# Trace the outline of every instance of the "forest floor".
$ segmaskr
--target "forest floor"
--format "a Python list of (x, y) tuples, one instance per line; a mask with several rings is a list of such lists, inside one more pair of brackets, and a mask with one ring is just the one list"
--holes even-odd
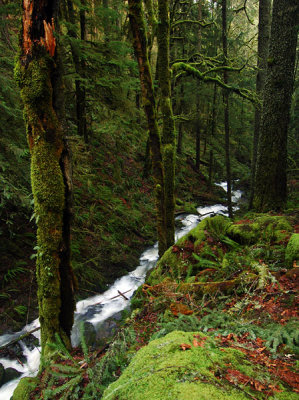
[(83, 340), (81, 349), (74, 349), (72, 357), (61, 351), (60, 362), (45, 369), (32, 398), (70, 399), (98, 399), (139, 400), (147, 398), (163, 400), (174, 394), (181, 399), (261, 399), (294, 400), (298, 398), (299, 388), (298, 360), (299, 348), (298, 296), (299, 280), (299, 269), (295, 260), (290, 260), (285, 252), (290, 238), (299, 233), (299, 215), (297, 210), (284, 215), (264, 214), (249, 214), (232, 222), (222, 216), (206, 219), (165, 253), (145, 283), (137, 292), (132, 302), (132, 313), (124, 317), (119, 331), (107, 345), (88, 350)]

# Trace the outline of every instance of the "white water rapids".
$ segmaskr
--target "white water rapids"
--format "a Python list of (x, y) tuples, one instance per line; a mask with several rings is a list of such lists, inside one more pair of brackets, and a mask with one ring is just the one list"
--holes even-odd
[[(79, 328), (80, 321), (87, 321), (93, 324), (96, 330), (100, 327), (101, 323), (117, 313), (125, 309), (128, 305), (128, 301), (133, 295), (135, 291), (140, 285), (144, 283), (146, 274), (156, 263), (158, 259), (158, 247), (156, 243), (154, 246), (144, 251), (139, 259), (140, 263), (138, 267), (127, 275), (116, 280), (109, 288), (106, 292), (77, 302), (76, 309), (74, 326), (72, 332), (72, 344), (75, 346), (79, 344), (80, 337)], [(20, 341), (26, 361), (23, 365), (16, 360), (11, 360), (0, 357), (0, 363), (6, 368), (12, 367), (23, 374), (20, 377), (7, 383), (0, 388), (0, 400), (10, 400), (14, 390), (22, 377), (31, 376), (35, 376), (38, 372), (40, 357), (40, 348), (34, 348), (31, 352), (22, 341)], [(192, 229), (203, 219), (214, 214), (228, 215), (223, 205), (218, 204), (211, 206), (197, 208), (198, 215), (191, 214), (179, 216), (175, 219), (180, 220), (182, 227), (176, 231), (175, 238), (177, 240), (186, 234)], [(13, 334), (5, 334), (0, 337), (0, 347), (10, 342), (23, 334), (32, 330), (39, 326), (38, 319), (27, 325), (21, 331)], [(232, 201), (237, 202), (241, 196), (241, 191), (234, 191)], [(40, 334), (38, 330), (32, 334), (39, 338)], [(226, 183), (218, 184), (226, 190)], [(119, 292), (124, 293), (127, 299), (119, 295)]]

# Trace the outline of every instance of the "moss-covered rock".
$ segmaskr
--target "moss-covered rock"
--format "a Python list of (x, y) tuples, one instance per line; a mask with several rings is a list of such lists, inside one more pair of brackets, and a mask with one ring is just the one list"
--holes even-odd
[(298, 233), (294, 233), (291, 237), (286, 248), (285, 257), (286, 264), (289, 266), (292, 266), (294, 261), (299, 261), (299, 235)]
[[(252, 389), (248, 386), (231, 385), (228, 380), (219, 378), (224, 377), (232, 371), (237, 371), (250, 379), (257, 380), (266, 385), (271, 381), (267, 370), (262, 367), (251, 364), (243, 353), (235, 349), (217, 346), (216, 340), (201, 333), (174, 331), (164, 337), (151, 342), (137, 353), (121, 377), (107, 388), (103, 395), (103, 400), (139, 400), (143, 399), (160, 400), (174, 399), (179, 400), (244, 400), (252, 397)], [(260, 398), (259, 393), (255, 392), (255, 398)], [(281, 398), (275, 396), (274, 399)]]
[(38, 378), (26, 377), (27, 378), (22, 378), (19, 383), (13, 394), (13, 400), (28, 400), (30, 399), (30, 395), (34, 390), (38, 384), (39, 382)]
[(260, 240), (269, 242), (274, 243), (278, 243), (286, 240), (292, 230), (292, 226), (290, 224), (284, 216), (274, 216), (267, 214), (263, 214), (256, 217), (251, 221), (247, 220), (237, 222), (228, 227), (227, 231), (227, 235), (231, 238), (237, 242), (241, 244), (253, 244), (259, 242)]
[[(193, 251), (198, 252), (201, 247), (200, 251), (205, 257), (205, 253), (210, 254), (210, 248), (208, 244), (202, 247), (202, 243), (210, 236), (216, 240), (220, 240), (225, 235), (227, 230), (231, 224), (231, 222), (228, 218), (219, 215), (211, 218), (207, 218), (201, 221), (197, 226), (184, 236), (177, 241), (174, 246), (170, 247), (163, 255), (147, 280), (150, 285), (156, 284), (162, 281), (165, 275), (169, 276), (174, 279), (180, 279), (190, 264), (190, 260), (181, 257), (181, 252), (189, 251), (191, 255)], [(196, 268), (193, 269), (195, 273)]]

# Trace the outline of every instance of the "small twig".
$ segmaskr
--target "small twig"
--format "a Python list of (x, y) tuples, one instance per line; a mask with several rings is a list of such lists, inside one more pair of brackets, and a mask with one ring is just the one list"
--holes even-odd
[(118, 290), (119, 295), (121, 295), (125, 300), (129, 300), (125, 295)]
[(24, 368), (24, 365), (18, 357), (17, 360)]
[[(123, 296), (126, 300), (130, 300), (125, 296), (123, 295), (131, 291), (133, 289), (130, 289), (122, 293), (118, 290), (118, 292), (119, 294), (109, 299), (110, 300), (112, 300), (121, 296)], [(95, 303), (94, 305), (98, 305), (102, 303), (103, 302), (97, 302), (99, 303)]]

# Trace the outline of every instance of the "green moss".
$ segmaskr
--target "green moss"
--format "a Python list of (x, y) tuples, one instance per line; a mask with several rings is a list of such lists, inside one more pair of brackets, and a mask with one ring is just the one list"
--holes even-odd
[(299, 261), (299, 235), (298, 233), (294, 233), (291, 237), (286, 248), (285, 257), (285, 259), (287, 266), (291, 267), (292, 266), (294, 261)]
[(179, 267), (182, 261), (178, 253), (174, 253), (171, 246), (164, 254), (158, 263), (156, 267), (151, 273), (147, 281), (149, 285), (154, 285), (161, 282), (166, 274), (168, 276), (177, 277), (178, 275)]
[(29, 400), (31, 394), (38, 385), (39, 381), (39, 379), (37, 378), (33, 378), (27, 377), (21, 379), (13, 394), (12, 400)]
[(229, 218), (219, 215), (216, 216), (211, 218), (207, 218), (203, 221), (205, 221), (205, 228), (214, 239), (221, 239), (222, 236), (224, 236), (231, 225), (231, 222)]
[[(138, 352), (122, 375), (117, 381), (110, 385), (103, 395), (103, 400), (138, 400), (142, 399), (161, 400), (171, 399), (182, 400), (210, 400), (214, 399), (233, 400), (244, 400), (248, 398), (247, 392), (251, 389), (242, 387), (239, 391), (223, 379), (219, 385), (219, 379), (214, 376), (224, 375), (228, 368), (237, 370), (253, 378), (263, 382), (269, 382), (269, 375), (259, 367), (252, 365), (240, 351), (233, 349), (217, 347), (215, 340), (207, 335), (205, 341), (203, 333), (195, 333), (199, 336), (198, 341), (204, 340), (203, 347), (191, 345), (194, 339), (194, 333), (188, 332), (174, 331), (162, 338), (152, 341)], [(191, 348), (185, 351), (181, 349), (181, 344), (189, 344)]]
[(292, 232), (292, 228), (290, 224), (285, 217), (281, 216), (272, 216), (268, 214), (264, 214), (256, 217), (253, 221), (249, 222), (234, 224), (229, 227), (227, 231), (228, 236), (237, 242), (241, 244), (253, 244), (258, 242), (261, 240), (266, 242), (277, 243), (286, 240), (290, 232)]
[[(60, 317), (65, 320), (66, 316), (61, 317), (61, 302), (62, 290), (65, 290), (65, 279), (62, 275), (60, 269), (65, 269), (70, 267), (61, 263), (61, 254), (67, 250), (63, 248), (63, 223), (65, 204), (65, 194), (66, 190), (63, 176), (63, 172), (60, 164), (63, 147), (63, 133), (53, 106), (52, 74), (55, 68), (54, 62), (43, 47), (37, 45), (32, 52), (30, 61), (24, 66), (20, 60), (15, 67), (15, 75), (21, 89), (21, 95), (24, 105), (24, 114), (28, 141), (31, 154), (31, 180), (34, 203), (34, 208), (37, 226), (37, 258), (36, 269), (38, 288), (39, 316), (41, 324), (41, 336), (42, 352), (44, 356), (49, 353), (48, 343), (55, 341), (55, 334), (59, 334), (66, 345), (71, 345), (69, 340), (61, 325)], [(69, 313), (73, 312), (70, 306)]]
[(257, 239), (257, 235), (255, 229), (253, 229), (253, 227), (248, 224), (238, 224), (236, 225), (232, 225), (228, 228), (227, 233), (228, 236), (232, 239), (241, 244), (251, 244), (255, 243)]

